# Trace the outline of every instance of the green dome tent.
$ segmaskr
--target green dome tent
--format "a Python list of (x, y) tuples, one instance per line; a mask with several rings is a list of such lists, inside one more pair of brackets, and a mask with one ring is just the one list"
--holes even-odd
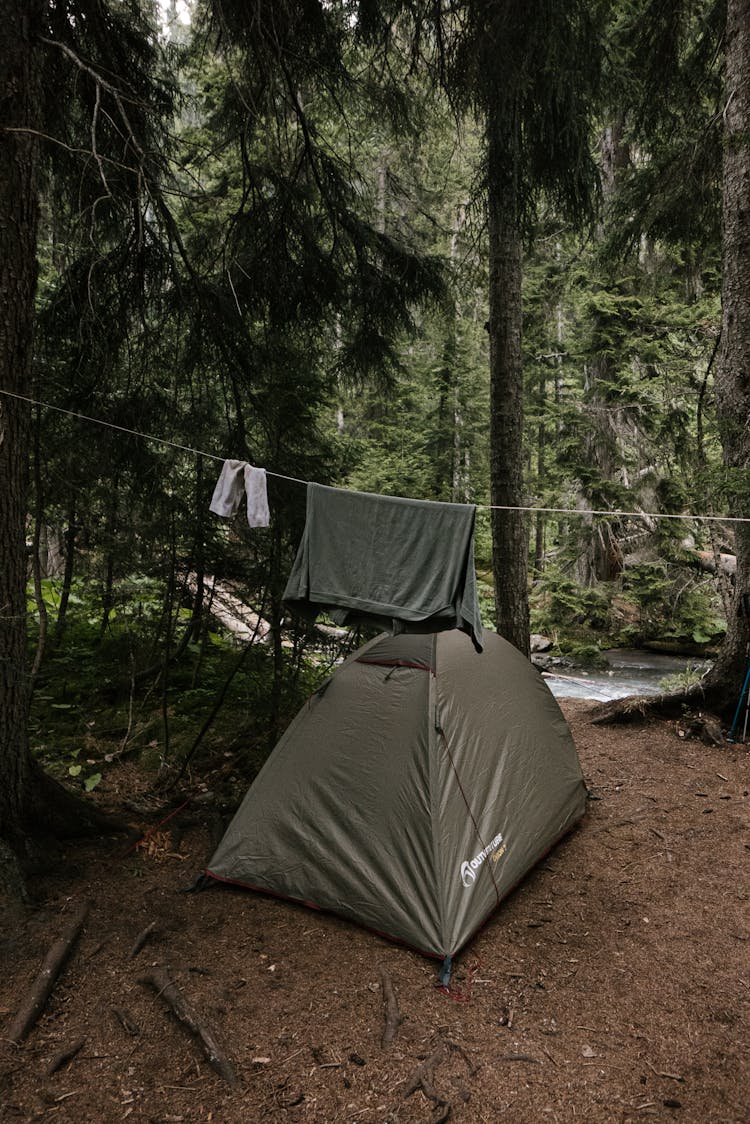
[(538, 672), (515, 648), (495, 634), (486, 635), (485, 651), (478, 653), (467, 635), (455, 630), (432, 634), (381, 635), (350, 656), (300, 711), (254, 781), (205, 872), (211, 878), (260, 890), (338, 914), (429, 955), (453, 957), (512, 888), (585, 811), (586, 791), (572, 738), (557, 703)]

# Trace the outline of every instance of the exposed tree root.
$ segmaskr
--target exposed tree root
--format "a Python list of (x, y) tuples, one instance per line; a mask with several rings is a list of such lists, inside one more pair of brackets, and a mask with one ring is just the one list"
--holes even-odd
[(131, 830), (126, 822), (103, 811), (92, 802), (69, 790), (44, 771), (38, 763), (32, 760), (29, 764), (27, 781), (28, 795), (24, 805), (20, 825), (0, 825), (0, 888), (17, 907), (28, 900), (27, 879), (30, 873), (46, 868), (54, 855), (56, 841), (64, 839), (127, 832)]
[(27, 816), (31, 829), (38, 834), (40, 824), (44, 824), (44, 835), (57, 839), (80, 838), (99, 833), (116, 833), (130, 830), (130, 825), (98, 808), (92, 801), (86, 800), (64, 787), (34, 762), (32, 766), (29, 784), (31, 794)]
[(27, 889), (18, 856), (12, 848), (0, 838), (0, 900), (6, 900), (15, 917), (20, 917), (23, 911), (22, 907), (28, 900)]
[(596, 724), (623, 723), (634, 721), (645, 721), (657, 717), (682, 717), (686, 709), (693, 708), (713, 715), (729, 724), (736, 710), (750, 656), (750, 645), (746, 651), (737, 650), (722, 652), (714, 665), (700, 681), (684, 689), (648, 696), (631, 696), (599, 705), (592, 710), (592, 722)]
[(132, 1036), (139, 1036), (141, 1032), (138, 1025), (126, 1009), (113, 1005), (110, 1009), (126, 1033)]

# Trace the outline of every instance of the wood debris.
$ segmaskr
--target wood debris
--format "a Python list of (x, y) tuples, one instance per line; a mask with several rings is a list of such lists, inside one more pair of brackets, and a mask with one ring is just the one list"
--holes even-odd
[(167, 967), (156, 965), (139, 981), (153, 988), (158, 998), (162, 999), (176, 1018), (185, 1025), (198, 1040), (206, 1058), (213, 1069), (233, 1087), (237, 1086), (237, 1078), (233, 1065), (219, 1044), (214, 1033), (189, 1002), (171, 978)]
[(381, 1047), (385, 1048), (393, 1042), (399, 1027), (404, 1022), (404, 1017), (400, 1012), (390, 976), (385, 969), (380, 968), (380, 979), (385, 1009), (385, 1024), (381, 1040)]
[(69, 920), (58, 939), (53, 943), (44, 960), (35, 980), (7, 1032), (7, 1038), (16, 1043), (20, 1042), (28, 1035), (38, 1019), (75, 944), (86, 920), (89, 904), (85, 902)]

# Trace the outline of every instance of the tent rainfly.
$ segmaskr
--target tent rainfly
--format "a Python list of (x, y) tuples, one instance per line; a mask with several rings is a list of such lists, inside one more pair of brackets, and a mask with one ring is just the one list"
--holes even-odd
[(573, 740), (554, 697), (535, 668), (513, 646), (495, 634), (486, 635), (486, 649), (478, 654), (467, 634), (454, 630), (434, 634), (380, 635), (348, 658), (302, 708), (255, 779), (205, 872), (210, 878), (259, 890), (340, 915), (431, 956), (450, 960), (512, 888), (583, 815), (587, 795)]

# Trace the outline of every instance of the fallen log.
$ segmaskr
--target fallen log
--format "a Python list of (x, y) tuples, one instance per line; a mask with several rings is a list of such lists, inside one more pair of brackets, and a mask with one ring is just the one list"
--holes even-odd
[(89, 911), (89, 903), (84, 903), (69, 920), (59, 937), (50, 948), (34, 981), (10, 1026), (6, 1037), (14, 1043), (20, 1043), (30, 1032), (42, 1012), (47, 1001), (82, 929)]
[(400, 1012), (390, 976), (382, 967), (380, 973), (381, 988), (385, 1007), (385, 1024), (381, 1040), (381, 1048), (385, 1048), (393, 1042), (399, 1027), (404, 1022), (404, 1017)]
[(165, 1002), (177, 1020), (183, 1023), (199, 1041), (207, 1061), (217, 1073), (233, 1087), (237, 1086), (237, 1078), (233, 1065), (219, 1044), (212, 1030), (204, 1021), (172, 980), (167, 967), (156, 965), (139, 982), (153, 988), (157, 996)]
[(616, 699), (595, 706), (590, 713), (592, 725), (622, 724), (632, 722), (647, 721), (655, 717), (678, 717), (682, 715), (686, 706), (695, 704), (704, 706), (708, 704), (706, 685), (702, 681), (683, 690), (669, 691), (653, 695), (643, 696), (634, 695)]

